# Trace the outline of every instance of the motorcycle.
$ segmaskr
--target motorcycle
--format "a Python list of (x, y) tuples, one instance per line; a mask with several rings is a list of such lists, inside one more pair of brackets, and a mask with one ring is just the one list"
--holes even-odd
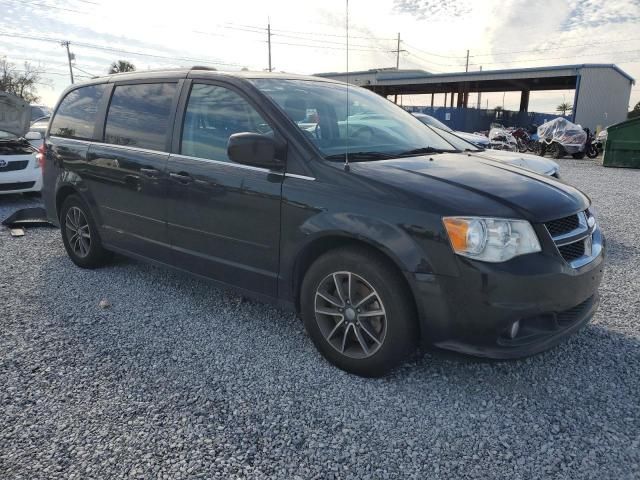
[(531, 138), (529, 134), (525, 129), (520, 127), (513, 130), (510, 134), (516, 139), (518, 152), (522, 153), (526, 153), (530, 148)]
[(572, 155), (576, 159), (584, 158), (585, 154), (592, 155), (594, 151), (589, 146), (592, 142), (587, 145), (589, 134), (580, 126), (560, 117), (545, 123), (538, 128), (539, 155), (544, 156), (548, 154), (555, 159), (559, 159), (568, 154)]

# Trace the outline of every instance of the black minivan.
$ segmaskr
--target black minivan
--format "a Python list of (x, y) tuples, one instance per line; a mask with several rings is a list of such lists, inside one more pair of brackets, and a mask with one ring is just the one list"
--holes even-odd
[(604, 263), (604, 240), (586, 195), (563, 182), (452, 148), (442, 137), (396, 105), (368, 90), (314, 77), (243, 72), (224, 73), (197, 67), (185, 70), (117, 74), (69, 87), (56, 107), (41, 153), (44, 157), (44, 199), (50, 220), (59, 225), (68, 255), (79, 267), (94, 268), (106, 262), (114, 252), (183, 270), (299, 312), (315, 345), (328, 360), (347, 371), (366, 376), (383, 375), (423, 343), (480, 356), (507, 359), (544, 351), (587, 323), (595, 312)]

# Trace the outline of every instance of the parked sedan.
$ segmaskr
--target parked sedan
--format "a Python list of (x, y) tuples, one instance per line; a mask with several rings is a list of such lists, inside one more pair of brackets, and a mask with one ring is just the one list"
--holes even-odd
[(29, 126), (31, 115), (29, 104), (14, 96), (0, 91), (0, 194), (7, 193), (20, 193), (39, 192), (42, 187), (42, 176), (39, 162), (36, 156), (37, 150), (30, 142), (43, 137), (37, 132), (29, 132)]
[(455, 134), (450, 131), (441, 129), (433, 126), (429, 126), (433, 131), (437, 133), (450, 143), (457, 150), (468, 152), (475, 157), (492, 160), (523, 168), (540, 174), (559, 178), (559, 165), (552, 160), (537, 155), (501, 150), (495, 150), (491, 149), (487, 150), (480, 148)]
[(453, 130), (445, 124), (433, 117), (432, 116), (420, 113), (411, 113), (417, 118), (426, 125), (438, 128), (454, 134), (475, 145), (481, 148), (490, 148), (490, 142), (489, 138), (482, 135)]

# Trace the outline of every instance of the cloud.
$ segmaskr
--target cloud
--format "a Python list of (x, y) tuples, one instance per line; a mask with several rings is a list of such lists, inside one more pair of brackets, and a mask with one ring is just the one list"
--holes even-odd
[(580, 28), (597, 27), (605, 25), (612, 27), (618, 24), (633, 23), (637, 29), (638, 22), (640, 22), (640, 3), (636, 0), (584, 0), (576, 2), (563, 25), (567, 30), (571, 30)]
[(394, 11), (403, 14), (410, 14), (415, 18), (420, 20), (436, 18), (442, 20), (443, 18), (460, 17), (466, 16), (472, 12), (472, 2), (468, 0), (394, 0)]

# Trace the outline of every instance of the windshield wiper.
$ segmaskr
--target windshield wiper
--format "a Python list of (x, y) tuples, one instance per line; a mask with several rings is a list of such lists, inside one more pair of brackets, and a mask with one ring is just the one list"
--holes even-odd
[[(348, 152), (348, 156), (349, 161), (368, 160), (376, 160), (389, 159), (396, 158), (397, 155), (380, 152), (371, 151), (369, 152)], [(341, 153), (325, 156), (324, 158), (328, 160), (337, 160), (344, 161), (347, 153)]]
[(406, 156), (423, 155), (428, 154), (451, 153), (459, 153), (462, 151), (455, 149), (439, 149), (431, 147), (422, 147), (424, 148), (419, 148), (407, 151), (402, 152), (396, 155), (398, 157)]

